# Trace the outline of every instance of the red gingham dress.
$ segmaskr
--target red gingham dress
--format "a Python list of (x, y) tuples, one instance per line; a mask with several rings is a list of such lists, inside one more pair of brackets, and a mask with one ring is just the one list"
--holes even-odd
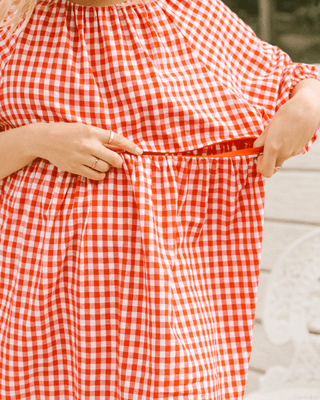
[[(119, 151), (124, 163), (121, 169), (111, 168), (103, 181), (95, 181), (62, 170), (41, 157), (0, 181), (0, 400), (30, 399), (35, 400), (149, 400), (153, 399), (202, 400), (243, 399), (250, 356), (263, 230), (264, 178), (257, 172), (255, 162), (259, 149), (252, 149), (254, 142), (300, 80), (319, 77), (315, 67), (294, 63), (279, 49), (259, 40), (249, 28), (219, 0), (156, 0), (143, 4), (125, 3), (102, 7), (83, 7), (66, 0), (46, 1), (38, 3), (27, 26), (19, 33), (7, 39), (8, 27), (0, 29), (0, 123), (3, 131), (38, 122), (82, 123), (118, 132), (144, 149), (142, 157)], [(316, 133), (303, 152), (307, 152), (316, 137)]]

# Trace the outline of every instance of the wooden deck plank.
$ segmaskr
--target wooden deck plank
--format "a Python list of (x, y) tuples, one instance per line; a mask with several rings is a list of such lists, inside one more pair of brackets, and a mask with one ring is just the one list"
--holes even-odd
[(276, 365), (280, 365), (288, 368), (291, 362), (294, 350), (294, 347), (292, 341), (286, 344), (281, 346), (277, 346), (270, 342), (266, 335), (265, 330), (264, 332), (263, 324), (259, 323), (255, 323), (253, 335), (253, 345), (250, 363), (250, 367), (255, 370), (265, 371), (272, 366)]
[(320, 225), (320, 174), (316, 172), (294, 172), (281, 170), (271, 178), (267, 180), (266, 187), (265, 218), (287, 221), (298, 221), (304, 223), (306, 222)]
[(245, 394), (247, 395), (253, 392), (258, 390), (260, 387), (259, 378), (264, 374), (255, 371), (249, 370), (246, 388)]
[(286, 248), (296, 240), (307, 234), (316, 228), (313, 226), (285, 223), (268, 221), (264, 221), (264, 234), (262, 246), (261, 270), (271, 271), (281, 255), (286, 249)]
[(320, 171), (320, 136), (311, 147), (308, 153), (303, 155), (299, 155), (291, 158), (285, 161), (282, 168), (283, 170), (290, 169), (295, 168), (293, 169), (310, 170), (315, 170)]

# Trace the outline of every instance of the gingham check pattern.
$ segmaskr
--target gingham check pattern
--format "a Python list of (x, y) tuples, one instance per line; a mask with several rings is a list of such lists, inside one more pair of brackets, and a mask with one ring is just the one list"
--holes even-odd
[(121, 169), (112, 168), (103, 181), (93, 181), (67, 172), (40, 158), (0, 182), (0, 398), (4, 400), (30, 399), (35, 400), (154, 400), (206, 400), (243, 399), (250, 355), (263, 229), (264, 179), (256, 170), (255, 155), (216, 158), (212, 155), (252, 146), (254, 140), (278, 108), (288, 100), (290, 91), (299, 80), (310, 77), (319, 79), (314, 67), (294, 63), (279, 49), (263, 43), (220, 2), (207, 0), (190, 2), (157, 0), (151, 3), (88, 8), (63, 0), (55, 0), (51, 7), (37, 7), (28, 25), (18, 36), (5, 40), (7, 29), (1, 30), (0, 63), (0, 120), (4, 130), (35, 122), (82, 122), (121, 133), (149, 152), (168, 152), (162, 155), (121, 153), (124, 163)]
[[(2, 187), (0, 252), (1, 272), (1, 399), (209, 399), (240, 399), (244, 391), (250, 354), (262, 235), (264, 184), (262, 176), (257, 173), (253, 155), (217, 159), (209, 156), (207, 148), (205, 154), (197, 149), (193, 155), (136, 156), (122, 153), (125, 162), (122, 170), (112, 169), (103, 182), (92, 181), (61, 171), (45, 160), (32, 164), (5, 180)], [(230, 143), (220, 146), (225, 152), (233, 149)]]

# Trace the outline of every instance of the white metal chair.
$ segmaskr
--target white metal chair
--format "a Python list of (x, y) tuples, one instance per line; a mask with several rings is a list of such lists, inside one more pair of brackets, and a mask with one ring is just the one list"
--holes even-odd
[(264, 314), (263, 318), (265, 331), (270, 341), (276, 345), (282, 345), (292, 340), (295, 349), (289, 369), (281, 366), (272, 366), (260, 380), (260, 390), (245, 396), (243, 400), (320, 400), (320, 229), (317, 228), (293, 243), (285, 250), (274, 267), (267, 290), (264, 306)]

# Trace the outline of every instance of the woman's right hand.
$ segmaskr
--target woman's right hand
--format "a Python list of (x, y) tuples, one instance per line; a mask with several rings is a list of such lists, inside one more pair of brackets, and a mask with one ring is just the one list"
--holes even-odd
[[(28, 141), (29, 154), (38, 157), (46, 159), (60, 169), (94, 180), (100, 180), (104, 179), (108, 170), (113, 166), (119, 169), (123, 163), (122, 158), (114, 151), (106, 148), (106, 146), (116, 149), (123, 149), (138, 156), (137, 145), (127, 139), (121, 135), (114, 133), (114, 137), (112, 141), (112, 146), (107, 144), (112, 131), (102, 129), (97, 127), (80, 123), (69, 123), (59, 122), (57, 123), (40, 123), (39, 129), (34, 130)], [(94, 169), (91, 168), (97, 158), (98, 160)]]

